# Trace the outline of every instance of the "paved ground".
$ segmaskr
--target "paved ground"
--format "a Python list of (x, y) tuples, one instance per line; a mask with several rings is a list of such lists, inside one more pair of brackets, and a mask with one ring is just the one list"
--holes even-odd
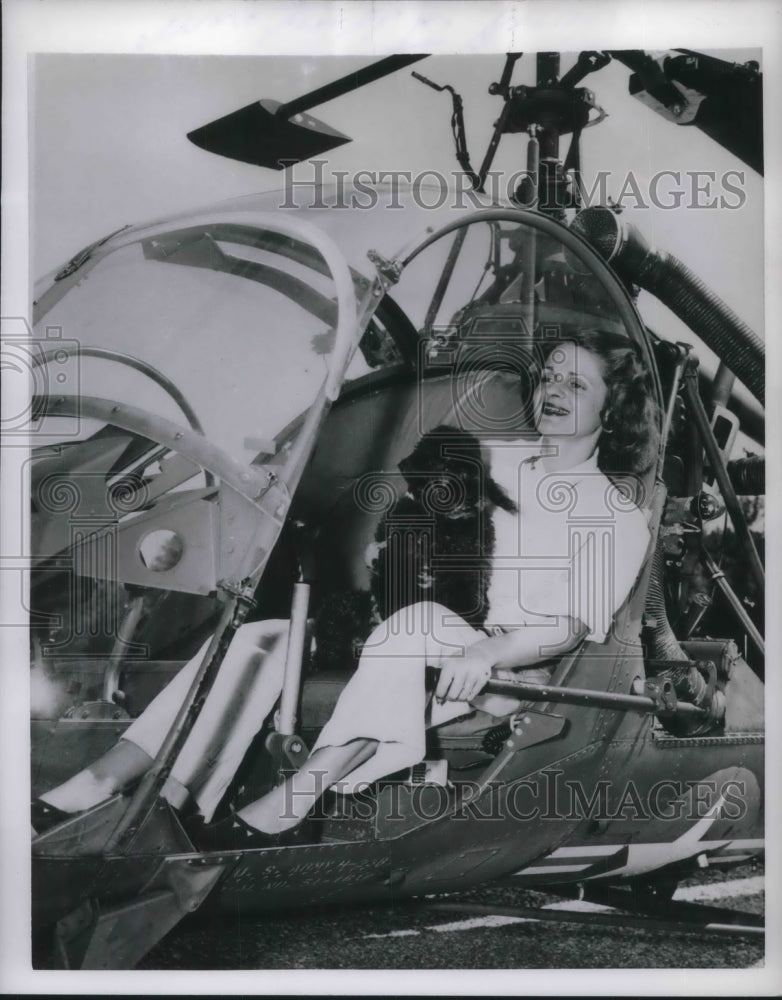
[[(763, 963), (763, 937), (714, 937), (701, 932), (685, 934), (579, 924), (530, 921), (508, 916), (475, 915), (436, 911), (424, 901), (389, 907), (368, 906), (307, 912), (290, 912), (232, 922), (223, 916), (219, 922), (192, 919), (180, 925), (143, 960), (141, 969), (267, 969), (535, 969), (746, 968)], [(764, 912), (763, 867), (753, 862), (727, 872), (714, 868), (683, 882), (674, 898), (757, 913)], [(551, 911), (572, 905), (547, 894), (504, 887), (487, 887), (446, 897), (449, 904), (467, 902), (504, 907), (532, 906)]]

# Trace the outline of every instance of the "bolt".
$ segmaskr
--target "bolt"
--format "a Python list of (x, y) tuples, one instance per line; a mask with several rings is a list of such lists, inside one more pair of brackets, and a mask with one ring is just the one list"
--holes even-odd
[(296, 741), (291, 744), (291, 749), (295, 754), (301, 751), (302, 747), (301, 742)]
[(680, 105), (674, 105), (671, 110), (674, 116), (679, 117), (683, 112), (683, 107)]

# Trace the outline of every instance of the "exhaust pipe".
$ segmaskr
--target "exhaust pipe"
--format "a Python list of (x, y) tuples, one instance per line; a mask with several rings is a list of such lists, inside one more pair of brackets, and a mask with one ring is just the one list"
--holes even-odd
[(762, 404), (765, 400), (765, 349), (763, 341), (698, 277), (672, 254), (652, 249), (636, 227), (620, 220), (614, 212), (603, 206), (591, 206), (578, 213), (569, 227), (593, 246), (625, 282), (632, 282), (654, 295), (669, 308), (699, 336), (737, 376)]

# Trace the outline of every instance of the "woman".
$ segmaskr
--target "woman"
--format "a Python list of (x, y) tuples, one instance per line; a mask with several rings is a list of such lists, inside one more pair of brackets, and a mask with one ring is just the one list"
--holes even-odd
[[(298, 826), (327, 787), (349, 791), (422, 760), (425, 750), (425, 729), (479, 708), (494, 715), (509, 714), (519, 705), (514, 699), (479, 694), (490, 677), (512, 677), (521, 669), (524, 681), (545, 682), (550, 673), (534, 666), (571, 649), (586, 636), (597, 642), (606, 640), (614, 614), (629, 592), (648, 549), (649, 533), (644, 515), (606, 475), (633, 477), (649, 468), (657, 455), (658, 421), (650, 380), (626, 338), (602, 331), (581, 331), (575, 339), (550, 344), (532, 403), (540, 438), (532, 449), (528, 441), (487, 441), (492, 476), (516, 503), (518, 514), (497, 506), (493, 515), (497, 534), (486, 631), (476, 630), (441, 605), (422, 603), (402, 609), (376, 628), (366, 641), (359, 663), (304, 767), (264, 797), (244, 807), (217, 833), (216, 841), (237, 846), (260, 845)], [(440, 668), (432, 701), (425, 690), (425, 667)]]
[[(650, 539), (644, 516), (604, 475), (630, 476), (647, 470), (656, 456), (658, 419), (649, 377), (625, 336), (589, 329), (546, 346), (544, 368), (532, 400), (539, 440), (485, 441), (493, 475), (515, 504), (494, 510), (496, 541), (486, 631), (476, 630), (441, 605), (423, 602), (400, 610), (375, 629), (365, 643), (359, 664), (303, 769), (211, 831), (215, 844), (246, 847), (264, 844), (296, 828), (325, 790), (339, 782), (342, 792), (419, 762), (425, 754), (425, 729), (479, 708), (497, 715), (511, 713), (518, 704), (512, 699), (479, 695), (489, 678), (524, 671), (524, 680), (542, 681), (549, 675), (534, 666), (574, 647), (584, 636), (603, 641), (640, 568)], [(206, 704), (164, 790), (174, 806), (181, 805), (191, 793), (207, 821), (264, 716), (272, 709), (281, 685), (286, 622), (264, 622), (244, 627), (234, 640)], [(33, 822), (44, 826), (108, 797), (147, 769), (198, 664), (196, 656), (102, 759), (39, 799)], [(425, 667), (440, 668), (433, 700), (428, 698), (425, 687)], [(232, 732), (230, 754), (219, 743), (226, 731)]]

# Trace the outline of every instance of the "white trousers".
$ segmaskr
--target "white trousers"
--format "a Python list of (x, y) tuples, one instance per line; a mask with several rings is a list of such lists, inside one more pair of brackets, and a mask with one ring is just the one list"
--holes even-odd
[[(420, 762), (425, 756), (425, 729), (454, 719), (477, 708), (497, 716), (511, 714), (520, 704), (515, 698), (492, 695), (479, 695), (471, 701), (437, 701), (425, 690), (425, 667), (439, 667), (447, 658), (462, 658), (469, 647), (487, 636), (441, 605), (432, 603), (421, 603), (401, 609), (378, 626), (365, 643), (357, 669), (341, 694), (332, 716), (320, 734), (313, 750), (328, 746), (340, 746), (359, 738), (378, 740), (376, 754), (351, 772), (339, 785), (339, 792), (356, 792), (365, 784)], [(551, 675), (547, 669), (526, 669), (523, 677), (528, 682), (545, 683)], [(507, 670), (506, 675), (512, 677), (515, 672)]]
[[(181, 786), (185, 786), (196, 802), (205, 820), (209, 821), (243, 759), (253, 739), (279, 698), (282, 688), (287, 641), (288, 622), (284, 620), (270, 620), (242, 625), (230, 644), (204, 705), (171, 771), (172, 780), (162, 793), (176, 806), (181, 805)], [(156, 756), (183, 702), (211, 639), (210, 637), (195, 656), (186, 664), (123, 734), (123, 738), (135, 744), (152, 757)]]
[[(425, 755), (425, 731), (479, 708), (496, 716), (511, 714), (519, 705), (514, 698), (478, 695), (472, 702), (433, 700), (425, 689), (425, 667), (438, 667), (444, 659), (463, 656), (468, 647), (487, 636), (441, 605), (424, 602), (401, 609), (374, 630), (365, 643), (356, 672), (350, 678), (313, 749), (342, 745), (363, 737), (380, 743), (374, 756), (354, 770), (338, 788), (349, 793), (373, 781), (421, 761)], [(194, 798), (205, 820), (210, 820), (257, 732), (272, 710), (282, 690), (288, 627), (286, 620), (271, 620), (244, 625), (234, 637), (203, 707), (173, 767), (165, 794), (176, 807), (183, 785)], [(195, 655), (122, 735), (155, 758), (182, 704), (210, 640)], [(524, 680), (546, 683), (549, 671), (524, 669)]]

